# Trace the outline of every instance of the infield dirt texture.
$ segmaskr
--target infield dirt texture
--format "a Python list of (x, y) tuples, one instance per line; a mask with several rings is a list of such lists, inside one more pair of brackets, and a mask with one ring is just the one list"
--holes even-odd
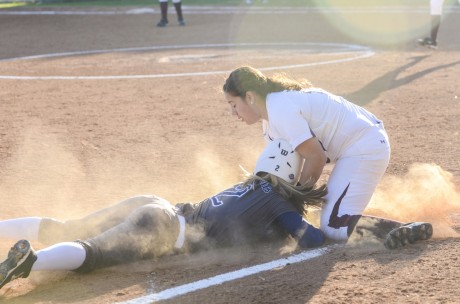
[[(423, 220), (432, 222), (435, 230), (433, 239), (392, 251), (386, 250), (380, 242), (369, 238), (355, 238), (345, 246), (310, 260), (282, 267), (173, 298), (167, 303), (458, 303), (460, 298), (460, 240), (457, 232), (460, 222), (460, 6), (447, 4), (438, 37), (439, 48), (435, 51), (417, 46), (415, 40), (428, 34), (429, 14), (428, 1), (422, 5), (411, 5), (417, 1), (405, 1), (399, 6), (298, 8), (232, 7), (184, 7), (185, 27), (178, 27), (174, 10), (170, 4), (170, 25), (164, 29), (155, 26), (160, 17), (157, 3), (151, 3), (155, 11), (131, 11), (133, 7), (17, 8), (0, 11), (0, 219), (27, 216), (46, 216), (68, 219), (79, 217), (130, 196), (153, 193), (174, 202), (199, 201), (241, 180), (240, 165), (250, 171), (264, 145), (260, 125), (248, 126), (233, 117), (220, 89), (229, 71), (245, 63), (266, 70), (267, 74), (285, 72), (297, 78), (307, 78), (315, 85), (348, 98), (370, 110), (383, 120), (391, 140), (392, 158), (386, 174), (366, 213), (405, 221)], [(34, 273), (27, 279), (18, 279), (0, 290), (0, 301), (11, 303), (113, 303), (125, 301), (231, 271), (282, 258), (298, 252), (284, 243), (252, 248), (239, 248), (192, 255), (169, 257), (101, 270), (87, 275), (68, 273)], [(1, 240), (0, 254), (3, 258), (15, 240)], [(326, 168), (322, 181), (326, 179), (331, 168)], [(70, 52), (65, 56), (52, 55)], [(33, 58), (18, 57), (45, 55)]]

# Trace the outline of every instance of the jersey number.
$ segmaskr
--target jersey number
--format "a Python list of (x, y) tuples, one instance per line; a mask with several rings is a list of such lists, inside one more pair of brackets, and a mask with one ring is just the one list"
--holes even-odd
[(254, 189), (254, 184), (250, 184), (245, 187), (238, 185), (231, 189), (226, 190), (211, 198), (212, 206), (216, 207), (220, 206), (224, 204), (225, 197), (241, 197), (245, 195), (249, 191)]

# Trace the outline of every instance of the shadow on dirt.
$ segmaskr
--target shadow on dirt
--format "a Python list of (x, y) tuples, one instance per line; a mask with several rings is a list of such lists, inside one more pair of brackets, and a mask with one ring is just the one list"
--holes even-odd
[(435, 71), (454, 66), (460, 63), (459, 61), (426, 69), (398, 79), (398, 75), (411, 67), (416, 65), (429, 56), (428, 54), (423, 56), (419, 56), (413, 57), (411, 61), (404, 65), (394, 70), (389, 72), (374, 80), (359, 90), (350, 94), (344, 95), (344, 98), (358, 105), (362, 106), (372, 101), (376, 98), (383, 92), (390, 89), (394, 89), (405, 85), (417, 79)]

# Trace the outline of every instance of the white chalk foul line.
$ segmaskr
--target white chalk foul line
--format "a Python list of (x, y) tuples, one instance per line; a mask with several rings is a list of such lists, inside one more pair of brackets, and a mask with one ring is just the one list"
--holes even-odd
[(284, 258), (265, 263), (222, 274), (209, 278), (167, 289), (157, 293), (151, 294), (124, 302), (120, 302), (120, 304), (138, 304), (151, 303), (157, 301), (171, 299), (178, 296), (184, 295), (188, 293), (207, 288), (213, 286), (222, 284), (231, 281), (280, 267), (305, 261), (322, 255), (330, 251), (334, 248), (342, 245), (331, 245), (326, 247), (307, 251)]
[[(370, 57), (376, 54), (370, 48), (363, 46), (350, 44), (328, 43), (300, 43), (288, 42), (286, 43), (263, 43), (217, 44), (185, 45), (153, 46), (148, 47), (128, 48), (82, 51), (38, 55), (12, 58), (0, 59), (0, 63), (12, 61), (42, 59), (56, 57), (74, 56), (83, 55), (119, 52), (126, 52), (156, 50), (179, 49), (214, 48), (251, 47), (270, 46), (277, 47), (284, 46), (321, 47), (324, 49), (317, 51), (320, 53), (327, 53), (332, 54), (331, 49), (336, 53), (347, 54), (349, 57), (339, 59), (320, 61), (311, 63), (266, 67), (262, 67), (258, 69), (264, 71), (271, 70), (290, 69), (314, 66), (328, 64), (334, 64)], [(127, 75), (86, 76), (65, 76), (61, 75), (49, 76), (26, 76), (0, 75), (0, 79), (29, 80), (90, 80), (113, 79), (133, 79), (160, 78), (200, 76), (227, 74), (232, 71), (226, 70), (222, 71), (211, 71), (159, 74)]]

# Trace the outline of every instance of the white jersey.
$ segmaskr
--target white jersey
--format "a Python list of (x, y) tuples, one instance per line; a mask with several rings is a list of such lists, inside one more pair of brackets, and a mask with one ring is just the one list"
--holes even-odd
[(320, 89), (309, 89), (300, 91), (286, 91), (267, 94), (266, 104), (268, 113), (268, 121), (263, 120), (263, 128), (264, 136), (267, 141), (279, 138), (285, 139), (295, 148), (300, 144), (309, 139), (316, 136), (321, 143), (328, 159), (332, 162), (345, 155), (346, 150), (354, 143), (368, 130), (380, 125), (382, 122), (371, 113), (363, 108), (352, 103), (341, 97), (332, 94)]

